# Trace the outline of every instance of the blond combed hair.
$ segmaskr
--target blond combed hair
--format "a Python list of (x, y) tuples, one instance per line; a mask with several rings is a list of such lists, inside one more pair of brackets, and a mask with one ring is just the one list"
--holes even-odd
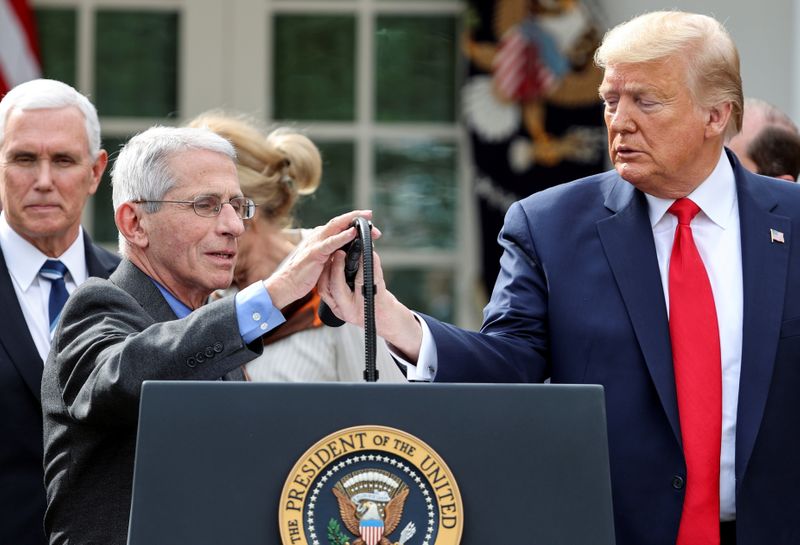
[(743, 95), (738, 51), (729, 34), (721, 23), (709, 16), (678, 11), (657, 11), (638, 16), (609, 30), (595, 53), (595, 63), (602, 68), (612, 65), (667, 61), (671, 59), (685, 59), (687, 70), (687, 84), (697, 105), (704, 108), (711, 108), (728, 102), (731, 106), (731, 116), (726, 129), (726, 136), (731, 136), (741, 129), (743, 110)]
[(205, 127), (231, 142), (236, 150), (239, 181), (243, 194), (252, 199), (258, 206), (258, 217), (283, 227), (292, 225), (292, 211), (299, 197), (313, 193), (319, 186), (322, 169), (321, 155), (312, 141), (304, 135), (287, 128), (278, 128), (269, 132), (255, 120), (240, 114), (230, 114), (219, 111), (211, 111), (200, 115), (188, 123), (192, 127)]

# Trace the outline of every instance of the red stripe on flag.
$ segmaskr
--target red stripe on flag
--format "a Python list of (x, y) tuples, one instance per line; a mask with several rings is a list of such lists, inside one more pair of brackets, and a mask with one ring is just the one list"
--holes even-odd
[(494, 78), (496, 88), (500, 95), (507, 100), (516, 99), (525, 77), (526, 44), (518, 32), (514, 31), (505, 36), (501, 42), (494, 63)]
[(0, 96), (4, 95), (9, 89), (25, 81), (41, 76), (41, 64), (34, 16), (29, 4), (28, 0), (0, 0)]
[(37, 36), (37, 30), (35, 18), (32, 9), (30, 8), (28, 0), (10, 0), (11, 5), (17, 15), (17, 17), (24, 30), (30, 50), (32, 51), (41, 65), (41, 59)]

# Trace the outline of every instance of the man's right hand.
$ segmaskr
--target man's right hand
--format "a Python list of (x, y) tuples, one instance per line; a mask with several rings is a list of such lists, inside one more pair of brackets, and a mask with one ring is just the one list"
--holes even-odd
[(317, 283), (320, 275), (333, 253), (356, 237), (357, 231), (352, 225), (354, 218), (361, 216), (371, 218), (372, 212), (368, 210), (357, 210), (335, 217), (324, 225), (315, 228), (277, 270), (263, 282), (275, 307), (280, 309), (309, 293)]
[[(417, 363), (422, 342), (422, 329), (415, 315), (392, 294), (386, 288), (379, 255), (373, 252), (375, 293), (375, 311), (376, 331), (379, 336), (385, 339), (398, 354), (411, 363)], [(354, 291), (346, 284), (344, 270), (345, 252), (340, 250), (334, 252), (319, 277), (318, 290), (323, 300), (340, 319), (364, 327), (363, 267), (360, 267), (355, 280)]]

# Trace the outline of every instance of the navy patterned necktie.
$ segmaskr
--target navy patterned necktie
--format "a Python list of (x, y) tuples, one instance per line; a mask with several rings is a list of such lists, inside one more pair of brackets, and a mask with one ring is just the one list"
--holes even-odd
[(47, 260), (40, 270), (39, 275), (51, 282), (51, 287), (49, 299), (49, 310), (50, 332), (52, 334), (62, 309), (68, 297), (64, 276), (67, 270), (65, 265), (60, 260)]

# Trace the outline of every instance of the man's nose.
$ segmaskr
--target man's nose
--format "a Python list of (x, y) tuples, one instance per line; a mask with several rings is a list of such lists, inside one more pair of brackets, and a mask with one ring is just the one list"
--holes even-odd
[(218, 225), (222, 233), (227, 236), (239, 237), (244, 233), (244, 221), (239, 215), (230, 203), (222, 203), (218, 219)]
[(611, 114), (610, 123), (610, 128), (616, 132), (633, 132), (636, 126), (633, 115), (632, 104), (627, 100), (621, 99), (618, 103), (615, 112)]
[(34, 168), (35, 184), (35, 188), (39, 190), (47, 190), (53, 187), (53, 178), (54, 170), (52, 167), (51, 162), (47, 159), (41, 159), (36, 162), (36, 166)]

